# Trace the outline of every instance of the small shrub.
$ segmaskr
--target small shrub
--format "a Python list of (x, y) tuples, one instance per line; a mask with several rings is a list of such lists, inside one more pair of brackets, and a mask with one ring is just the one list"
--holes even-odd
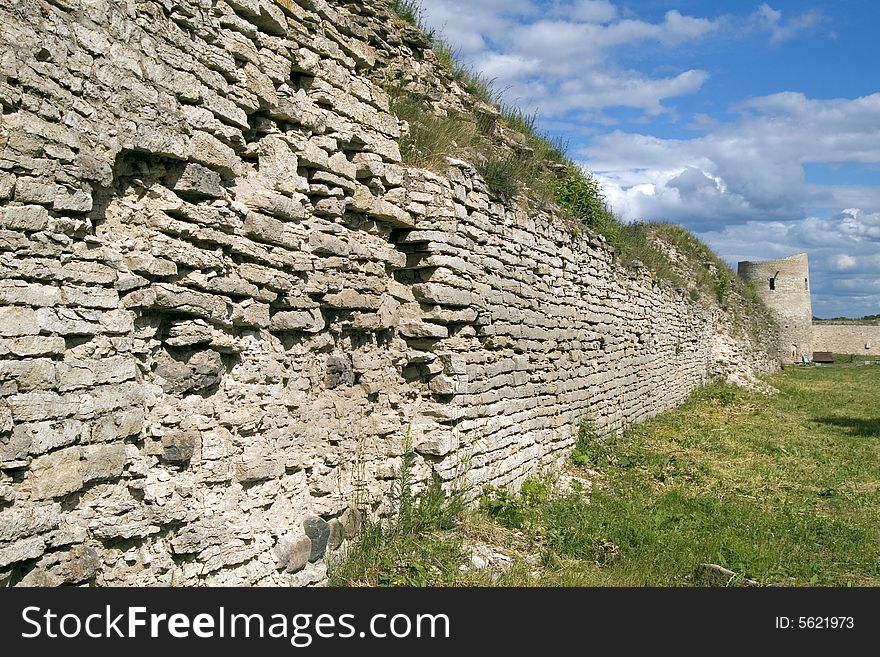
[(476, 168), (486, 182), (490, 190), (505, 201), (509, 201), (515, 197), (519, 190), (520, 185), (530, 168), (528, 159), (517, 153), (512, 153), (506, 156), (490, 156)]
[(422, 9), (420, 0), (393, 0), (392, 7), (398, 16), (407, 24), (422, 27)]

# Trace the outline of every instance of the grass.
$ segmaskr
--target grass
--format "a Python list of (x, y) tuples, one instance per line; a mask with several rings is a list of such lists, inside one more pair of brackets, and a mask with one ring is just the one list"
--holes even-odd
[[(620, 437), (602, 439), (585, 423), (572, 458), (573, 473), (598, 470), (605, 476), (592, 492), (554, 493), (549, 478), (528, 480), (520, 494), (487, 488), (478, 510), (459, 516), (454, 529), (421, 532), (416, 542), (425, 541), (422, 553), (409, 547), (402, 558), (381, 556), (382, 563), (405, 564), (404, 573), (424, 555), (427, 575), (400, 581), (398, 564), (381, 576), (381, 563), (365, 583), (428, 583), (432, 585), (587, 586), (694, 586), (691, 575), (699, 563), (716, 563), (738, 573), (733, 584), (748, 578), (762, 585), (845, 586), (880, 586), (880, 414), (880, 366), (790, 367), (767, 380), (781, 392), (770, 398), (722, 383), (711, 384), (695, 393), (684, 405), (624, 432)], [(511, 566), (496, 576), (461, 568), (470, 555), (463, 546), (477, 540), (505, 547), (514, 558)]]

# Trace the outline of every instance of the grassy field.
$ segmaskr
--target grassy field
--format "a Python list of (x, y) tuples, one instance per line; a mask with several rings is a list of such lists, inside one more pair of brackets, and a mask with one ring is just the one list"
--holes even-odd
[[(369, 526), (348, 560), (331, 567), (332, 585), (694, 586), (693, 569), (701, 563), (719, 564), (737, 573), (729, 584), (845, 586), (880, 586), (880, 366), (835, 366), (789, 368), (768, 380), (781, 393), (770, 398), (724, 384), (714, 384), (695, 393), (683, 406), (627, 431), (617, 439), (600, 441), (585, 427), (568, 473), (594, 479), (594, 489), (558, 493), (549, 477), (529, 480), (520, 495), (487, 489), (477, 512), (458, 513), (442, 504), (437, 492), (406, 502), (403, 521), (387, 527)], [(485, 546), (509, 558), (504, 568), (474, 568), (470, 563), (474, 546)]]

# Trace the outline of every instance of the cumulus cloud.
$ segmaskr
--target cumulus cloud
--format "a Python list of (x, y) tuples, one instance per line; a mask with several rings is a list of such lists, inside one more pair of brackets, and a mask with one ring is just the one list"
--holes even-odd
[(880, 190), (875, 186), (811, 185), (805, 179), (803, 164), (845, 162), (867, 164), (880, 162), (880, 93), (860, 98), (817, 100), (793, 93), (781, 93), (740, 102), (737, 121), (717, 125), (703, 136), (688, 139), (662, 139), (651, 136), (615, 131), (598, 137), (583, 151), (584, 165), (597, 175), (614, 210), (625, 220), (670, 218), (699, 228), (715, 222), (742, 223), (755, 219), (782, 220), (803, 217), (810, 207), (848, 207), (857, 199), (859, 208), (880, 209)]
[(651, 75), (616, 65), (610, 55), (615, 49), (649, 43), (672, 48), (684, 42), (699, 41), (724, 26), (724, 19), (688, 16), (674, 9), (666, 12), (662, 21), (656, 22), (621, 17), (617, 6), (606, 0), (579, 0), (553, 3), (549, 8), (537, 1), (517, 0), (502, 3), (492, 0), (433, 0), (425, 4), (425, 19), (431, 27), (442, 32), (465, 61), (493, 80), (509, 102), (531, 111), (538, 109), (543, 116), (551, 117), (577, 111), (601, 120), (603, 108), (626, 107), (641, 110), (649, 117), (669, 112), (663, 101), (698, 91), (709, 77), (705, 70), (687, 69), (664, 75)]

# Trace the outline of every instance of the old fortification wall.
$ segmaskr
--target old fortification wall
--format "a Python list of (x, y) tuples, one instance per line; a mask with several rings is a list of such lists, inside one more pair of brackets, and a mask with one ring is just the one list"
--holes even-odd
[(801, 253), (784, 259), (758, 262), (743, 261), (738, 264), (738, 273), (743, 279), (752, 283), (758, 295), (777, 318), (779, 330), (779, 359), (785, 362), (799, 362), (803, 354), (810, 355), (814, 351), (808, 260), (807, 254)]
[(0, 572), (0, 584), (308, 584), (324, 578), (324, 556), (358, 529), (354, 502), (378, 514), (386, 509), (408, 426), (418, 455), (414, 474), (422, 481), (434, 471), (449, 485), (511, 484), (563, 458), (585, 413), (608, 431), (674, 406), (708, 377), (732, 368), (771, 368), (773, 360), (733, 329), (727, 314), (616, 266), (602, 238), (574, 236), (553, 216), (499, 203), (468, 164), (452, 160), (444, 176), (402, 166), (397, 142), (401, 128), (376, 80), (395, 66), (453, 100), (463, 92), (441, 75), (421, 35), (399, 25), (381, 3), (245, 0), (141, 1), (5, 0), (0, 4)]
[(866, 355), (880, 355), (880, 325), (874, 325), (843, 323), (833, 323), (823, 322), (813, 324), (813, 347), (815, 351), (824, 351), (841, 354)]

